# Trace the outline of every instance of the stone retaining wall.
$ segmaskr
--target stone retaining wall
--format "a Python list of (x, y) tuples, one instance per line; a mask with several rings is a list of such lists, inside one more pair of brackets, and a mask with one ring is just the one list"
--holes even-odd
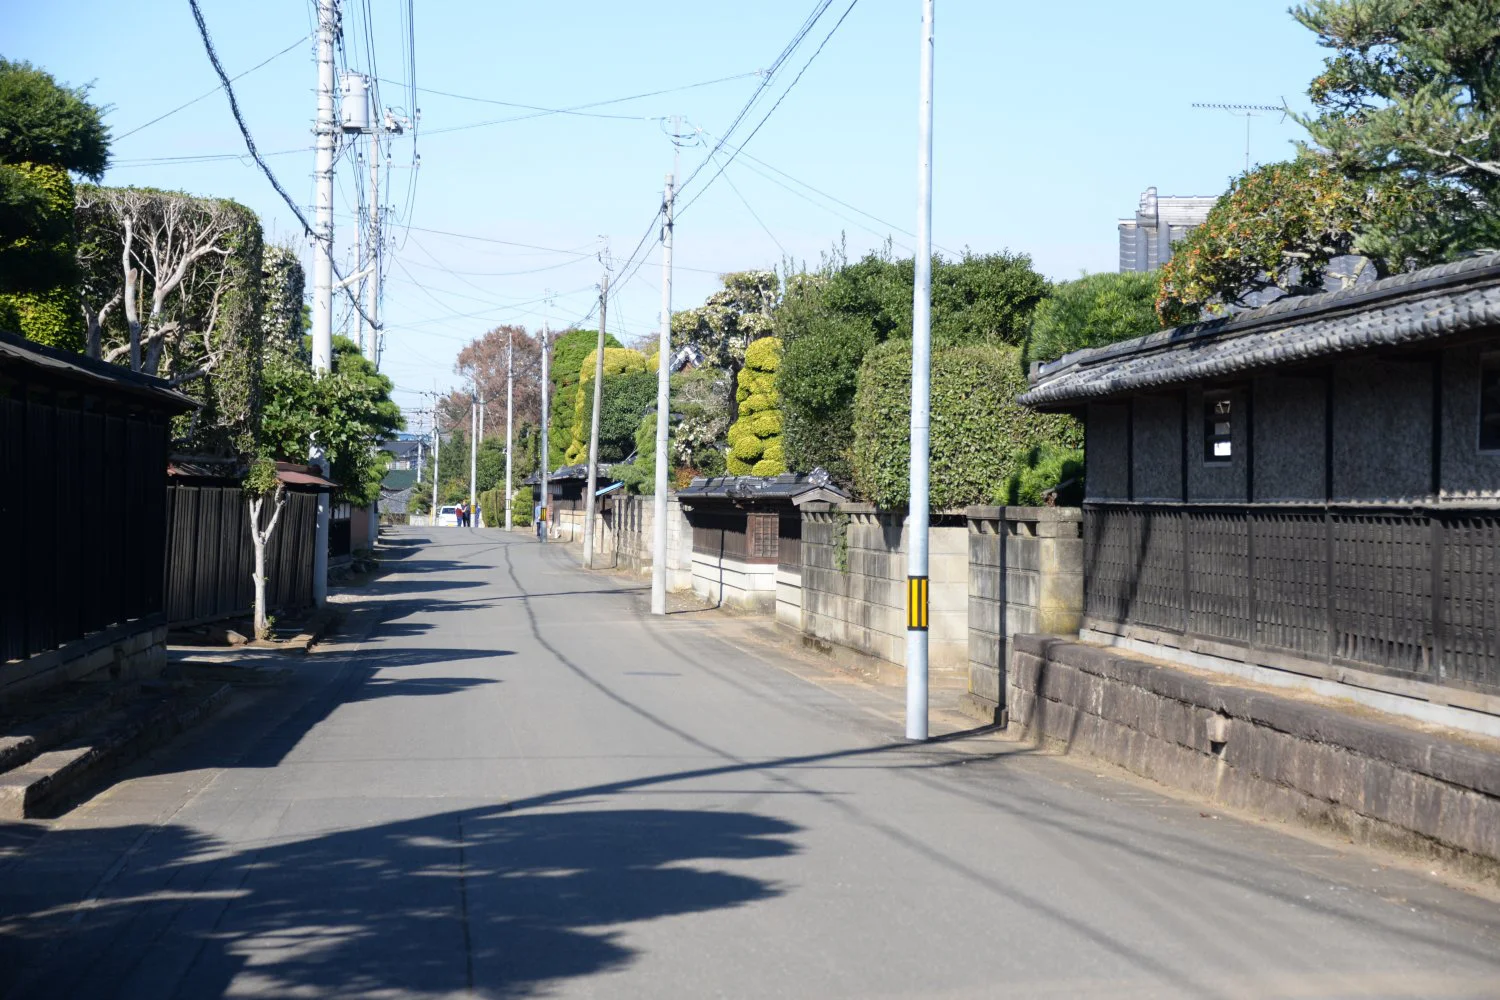
[(121, 680), (147, 680), (157, 676), (166, 662), (165, 642), (168, 629), (165, 623), (140, 624), (125, 623), (24, 660), (0, 664), (0, 707), (12, 698), (41, 691), (59, 684), (101, 676)]
[(1222, 683), (1105, 648), (1036, 635), (1015, 636), (1006, 694), (1012, 724), (1028, 737), (1101, 758), (1143, 776), (1228, 806), (1268, 817), (1334, 829), (1352, 839), (1450, 860), (1478, 875), (1500, 881), (1500, 755), (1425, 732), (1266, 692)]

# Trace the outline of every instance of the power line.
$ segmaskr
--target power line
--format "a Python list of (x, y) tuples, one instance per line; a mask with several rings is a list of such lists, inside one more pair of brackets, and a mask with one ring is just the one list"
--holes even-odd
[[(741, 148), (749, 143), (775, 112), (820, 54), (856, 6), (860, 0), (851, 0), (849, 5), (802, 68), (745, 140), (738, 144)], [(724, 163), (720, 165), (718, 170), (693, 197), (677, 211), (679, 217), (722, 175), (725, 168), (739, 154), (737, 149)], [(720, 146), (727, 140), (727, 132), (726, 139), (720, 141)]]
[(778, 247), (784, 257), (790, 257), (789, 253), (740, 191), (728, 174), (724, 173), (724, 179), (731, 189), (754, 219)]
[(622, 97), (590, 102), (563, 108), (554, 108), (462, 94), (428, 88), (418, 88), (423, 92), (468, 101), (524, 109), (534, 113), (431, 130), (431, 134), (457, 131), (560, 114), (628, 120), (658, 120), (654, 117), (590, 113), (589, 109), (669, 94), (682, 92), (759, 75), (760, 71), (752, 71), (713, 79), (692, 84)]
[[(207, 54), (229, 101), (232, 112), (249, 152), (271, 184), (302, 225), (306, 234), (321, 242), (325, 239), (313, 230), (301, 209), (285, 190), (258, 151), (240, 110), (231, 82), (223, 68), (216, 52), (197, 0), (188, 0)], [(375, 329), (380, 328), (366, 313), (334, 263), (330, 246), (325, 252), (342, 289), (355, 310)]]
[[(112, 137), (111, 142), (118, 142), (187, 108), (222, 90), (222, 85), (215, 87), (175, 108), (160, 115), (120, 135)], [(311, 34), (305, 34), (283, 49), (232, 78), (231, 82), (236, 81), (262, 68), (281, 56), (291, 51), (308, 40)]]

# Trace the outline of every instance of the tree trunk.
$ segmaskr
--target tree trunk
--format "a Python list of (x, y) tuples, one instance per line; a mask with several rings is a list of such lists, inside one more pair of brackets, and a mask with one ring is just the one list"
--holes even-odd
[(254, 551), (254, 570), (252, 576), (254, 587), (254, 631), (256, 640), (268, 639), (270, 626), (266, 603), (266, 582), (265, 559), (266, 547), (274, 531), (285, 501), (284, 489), (278, 487), (275, 492), (275, 504), (271, 518), (263, 531), (260, 527), (260, 517), (264, 502), (264, 495), (250, 499), (250, 514), (249, 523)]

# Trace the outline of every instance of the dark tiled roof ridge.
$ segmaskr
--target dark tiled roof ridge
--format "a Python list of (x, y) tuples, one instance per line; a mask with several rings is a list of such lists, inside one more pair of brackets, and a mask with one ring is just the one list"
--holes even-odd
[(1069, 369), (1132, 354), (1179, 348), (1200, 339), (1226, 338), (1272, 324), (1290, 327), (1364, 309), (1388, 299), (1413, 298), (1449, 290), (1455, 285), (1478, 284), (1490, 279), (1500, 282), (1500, 252), (1468, 258), (1384, 278), (1359, 287), (1302, 296), (1286, 296), (1268, 305), (1229, 316), (1165, 329), (1127, 341), (1076, 351), (1039, 367), (1038, 382)]
[(1429, 342), (1452, 335), (1500, 325), (1500, 254), (1491, 254), (1394, 277), (1364, 287), (1282, 302), (1231, 318), (1164, 331), (1106, 347), (1077, 352), (1041, 369), (1030, 390), (1018, 397), (1022, 404), (1053, 409), (1128, 392), (1226, 377), (1365, 350)]

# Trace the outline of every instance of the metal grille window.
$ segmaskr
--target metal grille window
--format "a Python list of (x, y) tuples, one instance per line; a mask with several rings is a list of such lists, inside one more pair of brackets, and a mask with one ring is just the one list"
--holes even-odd
[(1481, 365), (1479, 420), (1479, 448), (1483, 451), (1500, 452), (1500, 355), (1487, 357)]
[(1209, 463), (1226, 463), (1232, 461), (1232, 415), (1233, 404), (1230, 395), (1221, 394), (1204, 396), (1204, 462)]

